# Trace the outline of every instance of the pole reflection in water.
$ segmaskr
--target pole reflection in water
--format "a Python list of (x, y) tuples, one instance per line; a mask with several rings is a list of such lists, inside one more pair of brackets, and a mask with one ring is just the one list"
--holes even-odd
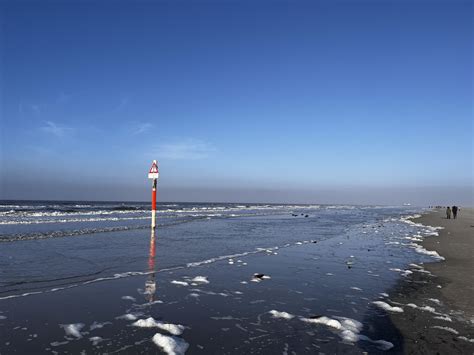
[(156, 286), (156, 281), (155, 258), (155, 253), (156, 249), (155, 240), (155, 229), (152, 227), (151, 232), (150, 245), (148, 263), (148, 270), (149, 274), (145, 283), (145, 290), (144, 294), (147, 301), (152, 302), (155, 300)]

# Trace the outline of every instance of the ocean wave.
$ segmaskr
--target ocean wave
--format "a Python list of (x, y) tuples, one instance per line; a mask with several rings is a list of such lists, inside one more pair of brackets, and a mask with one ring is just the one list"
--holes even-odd
[[(0, 236), (0, 242), (10, 242), (32, 240), (66, 237), (90, 235), (94, 235), (98, 233), (102, 233), (117, 232), (133, 230), (149, 229), (150, 225), (135, 225), (133, 226), (120, 226), (97, 228), (90, 228), (70, 230), (65, 230), (42, 232), (23, 233), (11, 234), (5, 234)], [(176, 220), (165, 223), (157, 224), (157, 228), (161, 228), (174, 226), (206, 219), (206, 217), (196, 217), (198, 218)]]
[(140, 217), (139, 216), (135, 217), (116, 217), (94, 218), (80, 218), (58, 219), (49, 219), (27, 220), (20, 220), (4, 221), (0, 221), (0, 225), (13, 225), (46, 224), (66, 223), (87, 222), (96, 222), (115, 221), (138, 220), (151, 219), (151, 216), (144, 216)]

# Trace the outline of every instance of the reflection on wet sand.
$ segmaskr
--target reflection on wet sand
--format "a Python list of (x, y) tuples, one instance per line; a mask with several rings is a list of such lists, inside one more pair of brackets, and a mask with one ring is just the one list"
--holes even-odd
[(149, 275), (145, 283), (145, 290), (144, 292), (145, 298), (148, 302), (152, 302), (155, 300), (156, 286), (156, 281), (155, 258), (155, 253), (156, 249), (155, 240), (155, 231), (152, 227), (151, 232), (150, 243), (148, 263), (148, 267)]

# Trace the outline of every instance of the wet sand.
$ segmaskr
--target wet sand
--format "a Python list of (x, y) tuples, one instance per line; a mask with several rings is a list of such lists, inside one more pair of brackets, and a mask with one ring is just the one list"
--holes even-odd
[[(416, 304), (418, 308), (404, 307), (404, 312), (390, 315), (392, 321), (399, 330), (403, 338), (403, 345), (404, 353), (411, 354), (474, 354), (474, 209), (463, 208), (458, 215), (458, 219), (446, 219), (445, 211), (440, 209), (435, 210), (412, 221), (425, 225), (445, 227), (439, 231), (439, 236), (428, 237), (421, 243), (426, 249), (438, 252), (446, 260), (422, 265), (431, 275), (425, 272), (415, 272), (417, 268), (410, 268), (414, 272), (405, 280), (401, 281), (390, 294), (394, 304)], [(423, 311), (420, 307), (426, 307)]]

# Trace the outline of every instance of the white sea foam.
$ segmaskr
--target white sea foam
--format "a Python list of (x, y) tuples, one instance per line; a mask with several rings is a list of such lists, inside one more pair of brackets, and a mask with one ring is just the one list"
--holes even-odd
[(274, 310), (269, 311), (269, 312), (274, 318), (278, 318), (291, 319), (295, 317), (295, 316), (291, 314), (286, 312), (282, 312)]
[(206, 291), (198, 289), (194, 288), (196, 289), (191, 289), (190, 291), (196, 292), (209, 295), (216, 295), (224, 297), (228, 297), (229, 295), (229, 294), (222, 292), (217, 293), (213, 291)]
[(438, 305), (442, 304), (441, 303), (438, 299), (430, 298), (426, 299), (432, 302), (437, 304)]
[(325, 316), (320, 316), (322, 317), (312, 318), (306, 318), (304, 317), (300, 318), (300, 320), (307, 323), (318, 324), (322, 324), (332, 328), (338, 329), (338, 330), (342, 328), (342, 327), (341, 323), (337, 320), (329, 318)]
[(458, 336), (457, 338), (461, 340), (468, 341), (466, 342), (474, 343), (474, 339), (472, 338), (468, 338), (464, 336)]
[(394, 312), (399, 313), (403, 312), (403, 309), (400, 307), (394, 307), (385, 302), (381, 301), (373, 301), (372, 303), (379, 307), (380, 308), (390, 312)]
[(55, 347), (67, 344), (69, 343), (69, 341), (65, 341), (61, 342), (57, 341), (55, 342), (51, 342), (50, 345), (54, 347)]
[(350, 318), (344, 317), (334, 317), (337, 319), (333, 319), (325, 316), (314, 318), (310, 318), (300, 317), (299, 319), (304, 322), (314, 324), (321, 324), (329, 327), (336, 330), (338, 334), (344, 342), (349, 343), (353, 343), (357, 342), (361, 340), (370, 342), (375, 344), (379, 349), (384, 350), (388, 350), (392, 348), (393, 344), (387, 341), (383, 340), (373, 340), (365, 335), (361, 335), (360, 332), (363, 328), (363, 324), (356, 320)]
[(452, 321), (451, 317), (450, 317), (446, 315), (441, 315), (443, 316), (438, 316), (432, 317), (435, 319), (451, 322), (452, 322)]
[(385, 297), (389, 297), (389, 294), (385, 293), (380, 293), (381, 296)]
[(440, 260), (445, 260), (445, 258), (441, 256), (435, 251), (430, 251), (419, 245), (416, 245), (415, 250), (418, 253), (428, 255)]
[(439, 329), (447, 331), (454, 334), (458, 335), (459, 333), (458, 331), (450, 327), (438, 326), (432, 326), (431, 328)]
[(161, 321), (157, 321), (152, 317), (150, 317), (146, 319), (142, 319), (138, 320), (132, 324), (134, 326), (144, 328), (153, 328), (155, 327), (166, 331), (174, 335), (181, 335), (183, 332), (185, 328), (184, 326), (177, 324), (179, 325), (169, 323), (165, 323)]
[(408, 270), (404, 270), (397, 268), (390, 268), (391, 271), (399, 272), (401, 275), (406, 277), (407, 276), (413, 273), (412, 271)]
[(82, 338), (81, 330), (84, 326), (84, 324), (82, 323), (75, 323), (73, 324), (60, 324), (59, 326), (63, 328), (66, 334), (77, 338)]
[(408, 236), (403, 239), (405, 239), (417, 242), (419, 242), (423, 241), (423, 238), (415, 236), (412, 237)]
[(93, 336), (95, 337), (90, 337), (89, 339), (92, 343), (93, 346), (95, 346), (99, 344), (100, 342), (104, 340), (104, 339), (98, 336)]
[(358, 287), (350, 287), (350, 289), (358, 291), (362, 291), (362, 289)]
[(133, 313), (129, 313), (116, 317), (116, 319), (123, 319), (131, 321), (133, 321), (137, 320), (139, 316), (143, 315), (143, 313), (141, 312), (135, 312)]
[(175, 337), (163, 335), (157, 332), (152, 339), (153, 342), (169, 355), (184, 355), (189, 346), (183, 339)]
[(112, 323), (108, 321), (104, 322), (98, 322), (94, 321), (92, 325), (91, 324), (90, 329), (91, 331), (95, 329), (99, 329), (104, 327), (104, 326), (112, 324)]
[(117, 221), (138, 220), (151, 219), (147, 216), (143, 217), (136, 217), (118, 217), (96, 218), (79, 218), (57, 219), (35, 220), (20, 220), (0, 221), (0, 225), (20, 225), (39, 224), (43, 224), (70, 223), (93, 222)]
[(435, 308), (428, 306), (417, 306), (417, 305), (413, 303), (409, 303), (405, 305), (407, 306), (416, 309), (423, 310), (421, 311), (426, 311), (431, 313), (438, 314), (438, 315), (440, 314), (436, 312)]
[(208, 277), (202, 276), (197, 276), (190, 280), (192, 281), (190, 282), (194, 282), (200, 284), (208, 284), (210, 283), (207, 278)]
[(130, 300), (135, 302), (136, 300), (134, 297), (130, 296), (122, 296), (121, 299), (126, 300)]
[(172, 280), (171, 283), (174, 284), (184, 286), (189, 286), (189, 283), (184, 281), (182, 281)]
[(262, 281), (266, 279), (270, 279), (272, 278), (268, 275), (264, 275), (260, 277), (256, 276), (260, 274), (256, 273), (254, 273), (253, 278), (249, 281), (253, 282), (256, 282), (257, 283)]

